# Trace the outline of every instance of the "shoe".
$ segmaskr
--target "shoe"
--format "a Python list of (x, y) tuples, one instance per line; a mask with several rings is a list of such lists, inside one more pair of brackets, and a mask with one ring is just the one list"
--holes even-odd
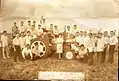
[(3, 59), (6, 59), (6, 57), (3, 57)]

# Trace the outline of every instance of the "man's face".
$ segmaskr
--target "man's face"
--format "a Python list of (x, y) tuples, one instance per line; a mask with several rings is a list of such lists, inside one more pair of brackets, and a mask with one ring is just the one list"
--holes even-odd
[(31, 21), (29, 21), (28, 24), (29, 26), (31, 23)]
[(56, 31), (58, 28), (57, 26), (54, 27)]
[(76, 36), (79, 36), (79, 32), (76, 32)]
[(5, 32), (4, 35), (7, 35), (7, 32)]
[(81, 37), (83, 34), (82, 30), (80, 33)]
[(21, 26), (23, 26), (24, 22), (21, 22)]
[(14, 26), (16, 26), (16, 22), (14, 22)]
[(104, 36), (108, 36), (108, 32), (104, 32)]
[(28, 32), (27, 35), (30, 36), (31, 36), (31, 32)]
[(70, 30), (70, 26), (68, 26), (67, 29)]
[(53, 24), (50, 24), (50, 28), (53, 29)]
[(35, 28), (34, 24), (31, 28), (33, 31)]
[(21, 33), (22, 38), (24, 35), (24, 33)]
[(36, 23), (36, 21), (33, 21), (33, 25), (37, 24)]
[(92, 38), (92, 34), (89, 34), (89, 37)]
[(110, 34), (112, 36), (115, 34), (111, 31)]
[(42, 28), (40, 27), (42, 26), (38, 25), (38, 29)]
[(77, 29), (77, 26), (74, 26), (74, 30)]
[(83, 50), (84, 50), (84, 46), (81, 46), (80, 49)]
[(85, 30), (84, 32), (84, 36), (87, 36), (87, 32)]
[(19, 38), (21, 36), (18, 34), (16, 34), (16, 37)]

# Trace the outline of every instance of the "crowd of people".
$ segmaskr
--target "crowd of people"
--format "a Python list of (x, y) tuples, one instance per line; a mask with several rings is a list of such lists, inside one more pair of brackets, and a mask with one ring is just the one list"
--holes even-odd
[[(65, 42), (70, 42), (71, 46), (71, 50), (74, 50), (77, 54), (76, 59), (83, 61), (89, 64), (90, 65), (92, 65), (95, 59), (93, 57), (96, 53), (97, 55), (97, 61), (99, 64), (104, 63), (107, 56), (108, 54), (108, 61), (109, 63), (113, 63), (114, 57), (114, 53), (118, 48), (118, 38), (115, 34), (115, 31), (112, 31), (108, 32), (108, 31), (93, 33), (91, 30), (87, 31), (82, 31), (78, 29), (77, 25), (70, 26), (66, 26), (64, 32), (60, 33), (57, 25), (51, 24), (50, 23), (50, 27), (48, 30), (45, 22), (45, 18), (42, 16), (39, 23), (35, 21), (33, 21), (33, 23), (30, 21), (29, 20), (27, 26), (26, 24), (25, 26), (23, 21), (20, 22), (20, 26), (19, 27), (15, 21), (14, 24), (12, 28), (12, 35), (13, 39), (12, 46), (14, 50), (14, 62), (17, 62), (17, 58), (24, 59), (30, 59), (26, 57), (29, 56), (32, 61), (35, 57), (39, 56), (40, 48), (38, 43), (35, 43), (35, 47), (31, 50), (30, 45), (31, 47), (31, 40), (43, 35), (48, 34), (52, 37), (49, 45), (52, 46), (52, 40), (55, 39), (56, 45), (56, 52), (59, 56), (59, 59), (61, 59), (64, 52), (64, 47), (63, 49), (64, 43)], [(5, 59), (10, 58), (9, 54), (8, 45), (8, 40), (9, 40), (7, 35), (7, 31), (3, 31), (1, 38), (1, 42), (2, 55), (3, 59)], [(38, 25), (35, 24), (37, 23)]]

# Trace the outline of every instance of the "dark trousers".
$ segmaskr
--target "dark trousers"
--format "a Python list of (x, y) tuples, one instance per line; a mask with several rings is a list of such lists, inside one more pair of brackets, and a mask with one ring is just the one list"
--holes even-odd
[(103, 52), (101, 51), (102, 52), (97, 52), (97, 64), (101, 64), (103, 60)]
[(109, 50), (109, 54), (108, 61), (109, 63), (113, 63), (114, 57), (115, 45), (110, 45)]
[(16, 52), (15, 50), (14, 53), (14, 62), (17, 62), (17, 57), (20, 61), (21, 59), (21, 55), (22, 57), (21, 53), (21, 49), (19, 45), (15, 45)]
[(102, 54), (102, 58), (101, 63), (105, 63), (106, 58), (107, 54), (107, 48), (108, 47), (104, 48), (104, 50)]
[(93, 65), (93, 58), (94, 52), (89, 52), (88, 57), (88, 65)]

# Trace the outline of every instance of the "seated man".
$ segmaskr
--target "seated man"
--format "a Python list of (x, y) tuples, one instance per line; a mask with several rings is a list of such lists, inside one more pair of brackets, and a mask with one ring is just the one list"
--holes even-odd
[(87, 58), (88, 50), (83, 46), (85, 45), (81, 45), (80, 47), (80, 51), (79, 49), (78, 54), (76, 58), (80, 60), (80, 61), (87, 62)]
[(32, 53), (36, 56), (34, 57), (39, 56), (40, 56), (40, 52), (43, 50), (41, 48), (40, 50), (40, 46), (37, 41), (35, 44), (35, 47), (32, 49)]
[(22, 55), (24, 59), (29, 59), (29, 56), (32, 61), (33, 59), (33, 55), (31, 51), (30, 46), (28, 43), (26, 46), (22, 51)]

